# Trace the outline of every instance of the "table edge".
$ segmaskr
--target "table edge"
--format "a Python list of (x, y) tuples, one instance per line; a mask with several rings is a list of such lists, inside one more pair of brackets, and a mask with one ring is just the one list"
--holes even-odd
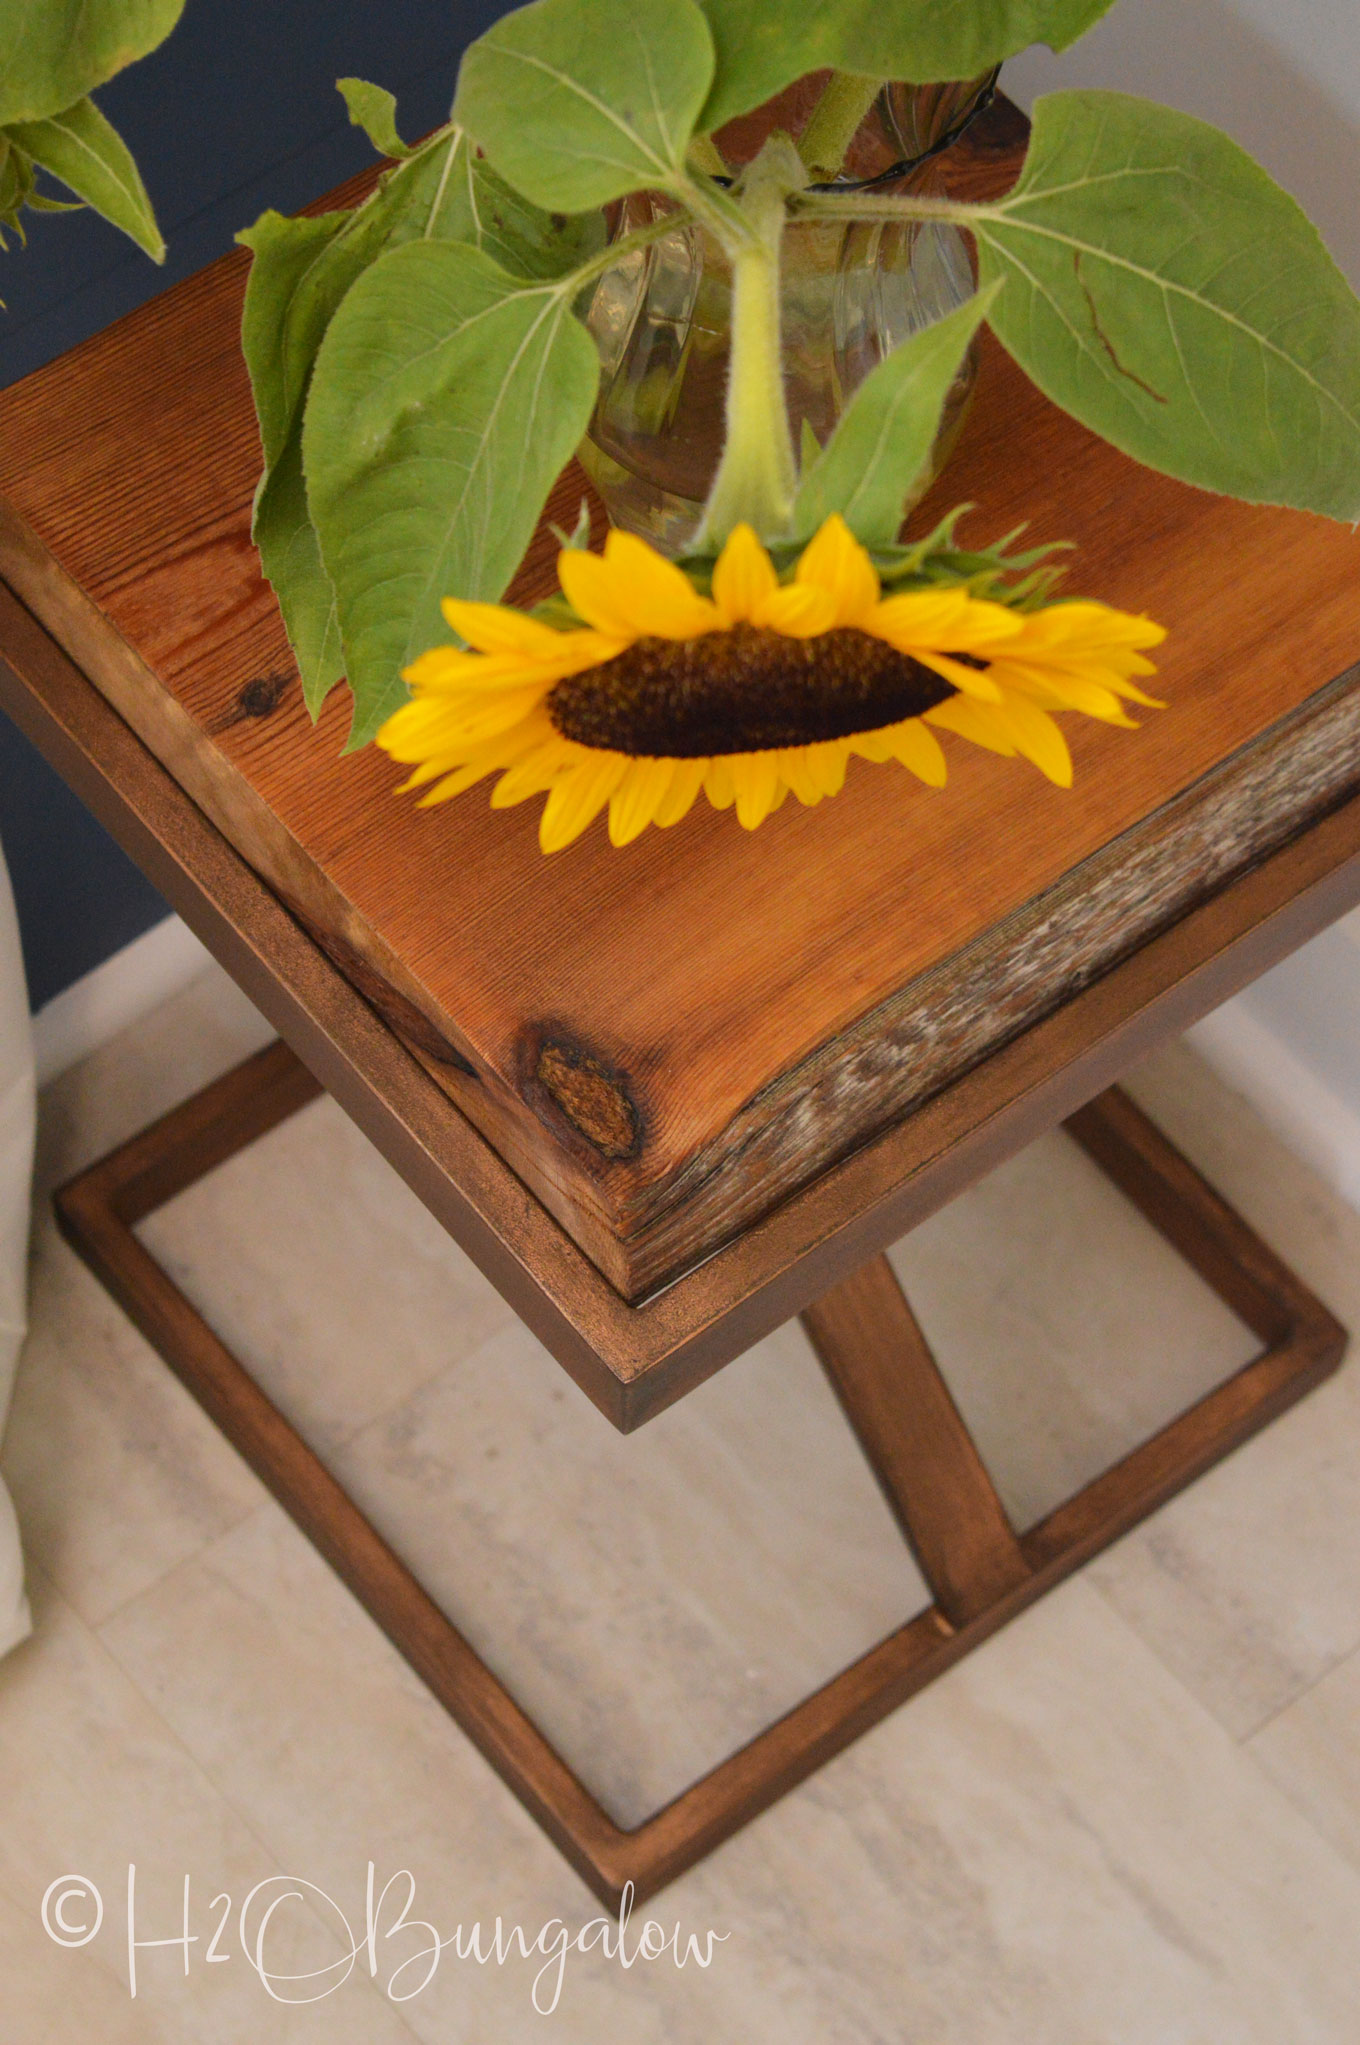
[(1360, 901), (1360, 795), (1343, 802), (933, 1098), (789, 1198), (741, 1236), (653, 1295), (630, 1306), (579, 1249), (12, 591), (0, 582), (0, 704), (116, 837), (366, 1135), (609, 1420), (625, 1433), (654, 1416), (1109, 1084), (1156, 1045), (1180, 1032)]

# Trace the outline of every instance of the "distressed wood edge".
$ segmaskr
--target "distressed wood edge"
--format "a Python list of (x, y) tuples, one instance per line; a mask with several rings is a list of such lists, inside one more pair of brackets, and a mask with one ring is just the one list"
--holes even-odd
[[(751, 1099), (714, 1138), (635, 1204), (628, 1240), (633, 1271), (644, 1283), (662, 1284), (728, 1234), (749, 1225), (867, 1142), (872, 1142), (1082, 989), (1288, 843), (1360, 788), (1360, 670), (1358, 663), (962, 949), (937, 962), (792, 1066)], [(1251, 817), (1238, 855), (1186, 862), (1186, 842), (1209, 838), (1230, 802)], [(1297, 782), (1282, 778), (1306, 744), (1314, 769), (1304, 801), (1262, 806), (1255, 801), (1263, 778), (1279, 773), (1281, 796), (1296, 794)], [(1077, 916), (1090, 920), (1095, 941), (1073, 950), (1066, 934)], [(1035, 997), (1007, 1007), (997, 999), (1021, 977), (1030, 981)], [(1120, 905), (1120, 891), (1135, 891), (1140, 917)], [(747, 1182), (741, 1198), (731, 1198), (734, 1164)], [(971, 1012), (966, 1031), (950, 1018), (963, 1007)], [(852, 1087), (860, 1098), (849, 1115), (844, 1100)], [(817, 1124), (817, 1107), (830, 1097), (832, 1108)], [(695, 1226), (707, 1215), (715, 1225), (705, 1234)], [(1041, 975), (1031, 964), (1046, 952)]]
[(680, 1346), (706, 1313), (721, 1311), (731, 1354), (804, 1309), (849, 1270), (891, 1245), (1127, 1073), (1133, 1066), (1360, 904), (1360, 797), (1358, 792), (920, 1106), (852, 1153), (637, 1308), (657, 1325), (654, 1359), (629, 1388), (630, 1427), (637, 1426), (693, 1387), (694, 1357)]

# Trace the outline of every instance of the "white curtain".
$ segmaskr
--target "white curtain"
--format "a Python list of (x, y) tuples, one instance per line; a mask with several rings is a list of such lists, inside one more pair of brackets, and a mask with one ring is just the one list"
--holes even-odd
[[(0, 856), (0, 1433), (4, 1426), (26, 1321), (26, 1285), (34, 1122), (34, 1074), (32, 1040), (23, 968), (8, 873)], [(0, 1656), (19, 1643), (30, 1630), (17, 1525), (9, 1496), (0, 1480)]]

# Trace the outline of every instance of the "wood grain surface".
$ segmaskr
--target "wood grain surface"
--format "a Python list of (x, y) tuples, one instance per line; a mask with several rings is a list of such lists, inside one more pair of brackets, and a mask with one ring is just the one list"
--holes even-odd
[[(1171, 628), (1160, 684), (1171, 706), (1131, 735), (1070, 718), (1078, 785), (1064, 794), (1023, 766), (953, 744), (949, 789), (931, 793), (896, 769), (853, 763), (844, 796), (811, 812), (790, 803), (755, 835), (708, 809), (615, 853), (600, 830), (549, 861), (536, 850), (537, 803), (493, 814), (481, 790), (427, 813), (394, 795), (400, 773), (377, 751), (343, 759), (343, 691), (313, 731), (247, 527), (260, 456), (237, 337), (246, 258), (230, 256), (0, 397), (0, 572), (626, 1298), (636, 1298), (688, 1266), (867, 1141), (1360, 786), (1360, 540), (1323, 520), (1215, 499), (1137, 468), (1046, 404), (996, 349), (986, 350), (977, 402), (956, 458), (921, 518), (968, 499), (980, 506), (965, 530), (988, 537), (1028, 518), (1035, 539), (1081, 538), (1069, 587), (1157, 617)], [(540, 534), (517, 587), (527, 595), (550, 585), (553, 542)], [(1005, 162), (1005, 117), (973, 159), (989, 177)], [(582, 480), (569, 473), (550, 512), (574, 512)]]

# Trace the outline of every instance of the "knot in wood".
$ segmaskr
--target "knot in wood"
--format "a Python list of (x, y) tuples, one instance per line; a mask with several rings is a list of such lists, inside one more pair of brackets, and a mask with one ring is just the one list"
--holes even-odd
[(577, 1046), (558, 1041), (547, 1041), (541, 1046), (534, 1074), (565, 1116), (602, 1156), (615, 1161), (635, 1156), (641, 1141), (641, 1121), (622, 1076)]
[(270, 715), (279, 705), (288, 687), (290, 678), (284, 674), (275, 673), (255, 678), (245, 684), (238, 693), (236, 709), (241, 718), (260, 719)]

